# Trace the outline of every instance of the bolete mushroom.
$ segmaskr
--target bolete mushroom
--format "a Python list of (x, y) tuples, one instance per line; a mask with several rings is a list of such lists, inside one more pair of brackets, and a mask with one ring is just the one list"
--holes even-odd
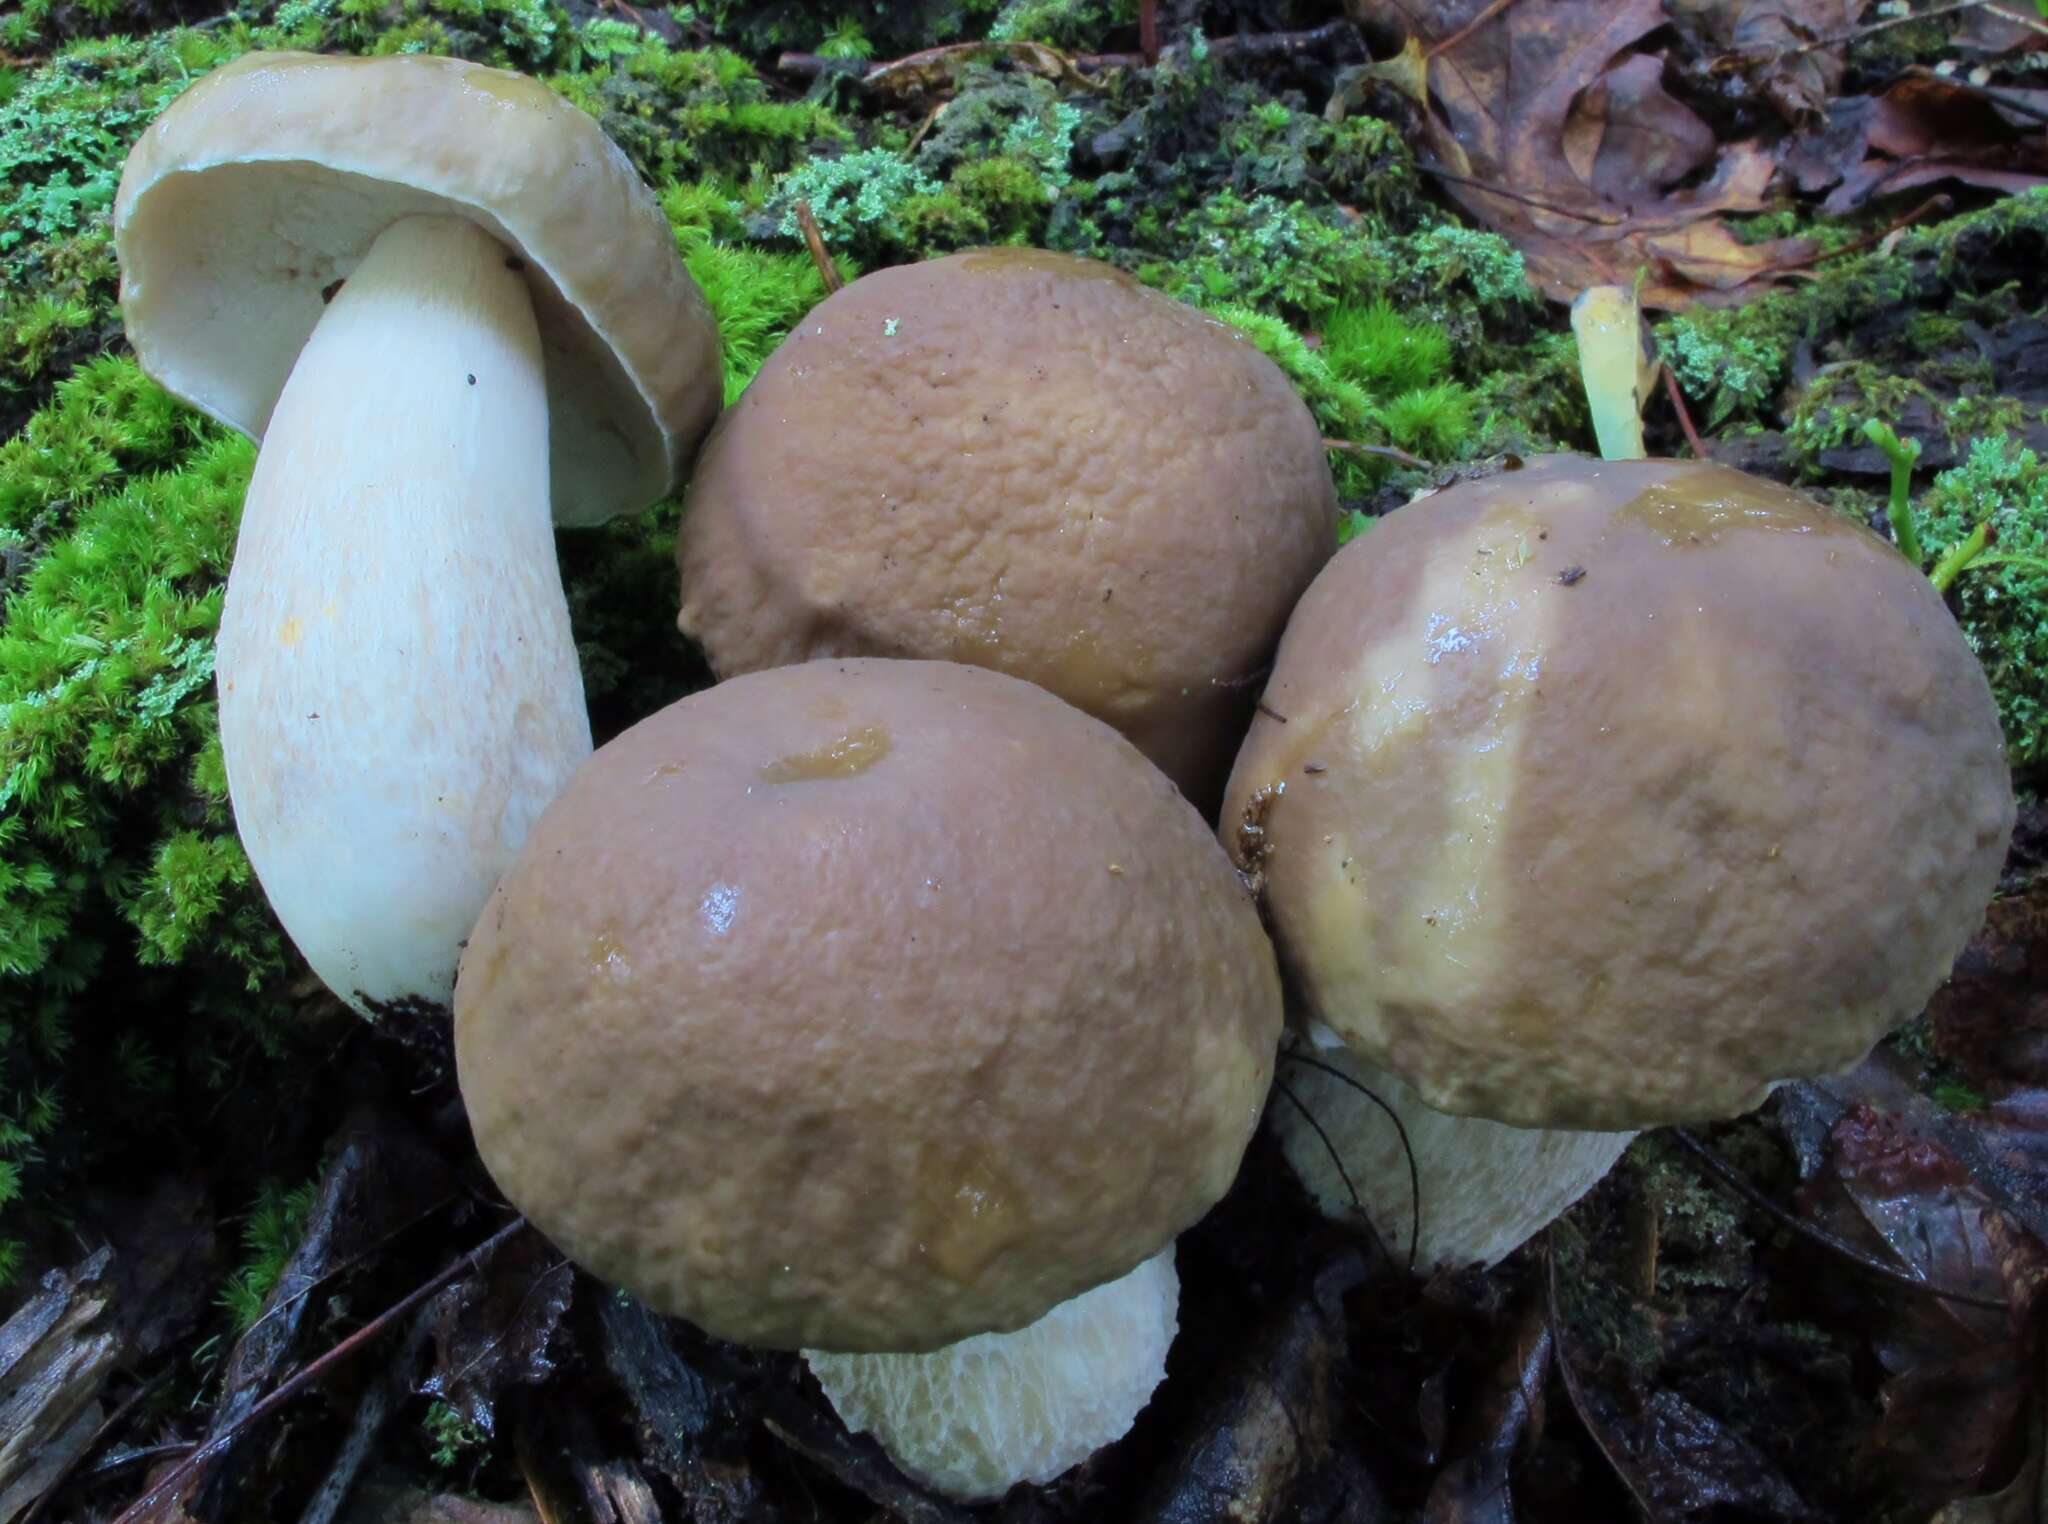
[[(999, 673), (946, 663), (846, 659), (744, 675), (668, 707), (600, 749), (543, 815), (493, 895), (465, 951), (454, 1000), (458, 1076), (483, 1161), (510, 1200), (590, 1271), (725, 1339), (794, 1350), (913, 1353), (1022, 1327), (1153, 1257), (1224, 1193), (1257, 1122), (1282, 1024), (1277, 969), (1248, 892), (1197, 812), (1126, 740), (1042, 690)], [(1113, 1335), (1119, 1323), (1137, 1330), (1126, 1293), (1100, 1303), (1126, 1370), (1127, 1420), (1157, 1377), (1156, 1339)], [(1159, 1303), (1158, 1274), (1134, 1288)], [(961, 1463), (986, 1485), (986, 1459)]]
[(454, 60), (410, 55), (370, 60), (258, 52), (214, 72), (184, 94), (147, 130), (128, 160), (114, 210), (126, 330), (146, 371), (198, 409), (261, 440), (221, 619), (217, 664), (224, 757), (239, 833), (274, 911), (317, 974), (359, 1010), (448, 1000), (461, 939), (534, 817), (591, 747), (586, 711), (554, 550), (552, 522), (591, 523), (656, 500), (673, 484), (716, 411), (720, 392), (716, 329), (650, 193), (590, 118), (531, 79)]
[(694, 481), (679, 545), (682, 631), (698, 640), (721, 677), (834, 654), (947, 659), (998, 669), (1040, 684), (1121, 730), (1205, 809), (1213, 808), (1263, 669), (1295, 600), (1334, 549), (1335, 494), (1316, 424), (1284, 374), (1236, 331), (1097, 262), (1029, 248), (974, 251), (866, 275), (821, 303), (774, 353), (713, 434)]
[(1259, 879), (1270, 925), (1307, 1012), (1437, 1110), (1524, 1127), (1617, 1130), (1739, 1114), (1778, 1082), (1850, 1066), (1937, 987), (1978, 922), (1998, 873), (2015, 813), (1996, 712), (1982, 671), (1928, 580), (1875, 535), (1790, 490), (1711, 463), (1546, 458), (1427, 497), (1392, 513), (1330, 563), (1297, 609), (1228, 792), (1225, 839)]

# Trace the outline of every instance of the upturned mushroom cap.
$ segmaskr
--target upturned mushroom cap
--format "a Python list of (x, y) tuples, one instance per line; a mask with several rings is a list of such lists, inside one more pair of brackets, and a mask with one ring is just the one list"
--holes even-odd
[(937, 658), (988, 666), (1037, 683), (1120, 729), (1199, 802), (1212, 806), (1253, 696), (1247, 682), (1267, 661), (1293, 603), (1334, 549), (1335, 495), (1316, 424), (1282, 372), (1235, 331), (1096, 262), (1027, 248), (977, 251), (867, 275), (826, 300), (773, 355), (710, 439), (692, 487), (681, 541), (682, 625), (722, 676), (834, 654)]
[(218, 69), (183, 94), (149, 128), (127, 161), (113, 214), (126, 330), (144, 368), (172, 392), (226, 424), (261, 439), (280, 391), (328, 296), (386, 227), (411, 214), (458, 214), (480, 224), (521, 261), (540, 328), (548, 389), (553, 510), (560, 523), (590, 523), (642, 507), (669, 491), (718, 409), (721, 388), (716, 323), (679, 257), (671, 231), (631, 164), (590, 118), (530, 78), (457, 60), (416, 55), (368, 59), (260, 51)]
[(1265, 1096), (1281, 1021), (1276, 965), (1247, 891), (1195, 811), (1125, 740), (1041, 690), (998, 674), (949, 664), (851, 660), (790, 667), (737, 679), (672, 705), (600, 749), (543, 816), (487, 906), (464, 955), (455, 997), (458, 1073), (482, 1158), (510, 1199), (590, 1270), (726, 1339), (789, 1348), (914, 1351), (1028, 1323), (1062, 1300), (1125, 1273), (1201, 1215), (1228, 1188)]
[(1335, 558), (1300, 604), (1281, 647), (1265, 704), (1234, 770), (1224, 817), (1226, 841), (1261, 873), (1270, 926), (1313, 1014), (1439, 1109), (1529, 1126), (1617, 1129), (1738, 1113), (1760, 1102), (1774, 1082), (1851, 1065), (1890, 1027), (1919, 1010), (1978, 925), (2015, 816), (1997, 716), (1979, 666), (1928, 580), (1876, 536), (1787, 489), (1709, 464), (1551, 457), (1402, 507)]

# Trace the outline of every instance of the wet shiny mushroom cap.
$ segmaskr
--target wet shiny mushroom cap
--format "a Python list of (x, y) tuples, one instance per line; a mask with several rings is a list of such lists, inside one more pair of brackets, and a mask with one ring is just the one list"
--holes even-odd
[(1397, 1073), (1437, 1109), (1535, 1127), (1618, 1129), (1741, 1113), (1781, 1080), (1844, 1068), (1925, 1003), (1978, 923), (2001, 863), (2015, 813), (1997, 716), (1980, 667), (1927, 578), (1866, 529), (1785, 488), (1705, 463), (1548, 458), (1420, 500), (1391, 514), (1332, 561), (1297, 609), (1225, 802), (1225, 841), (1261, 878), (1271, 928), (1311, 1010), (1367, 1061)]
[(681, 537), (682, 629), (701, 642), (720, 676), (835, 654), (948, 659), (997, 669), (1039, 684), (1120, 729), (1206, 809), (1212, 809), (1264, 667), (1295, 600), (1334, 550), (1335, 494), (1316, 425), (1285, 375), (1235, 330), (1098, 262), (1031, 249), (983, 250), (873, 273), (844, 288), (804, 318), (716, 429), (698, 468)]
[(849, 660), (795, 666), (739, 678), (670, 706), (599, 750), (535, 827), (469, 941), (455, 993), (458, 1074), (483, 1160), (508, 1197), (578, 1262), (670, 1313), (737, 1342), (828, 1350), (919, 1350), (1028, 1323), (1059, 1302), (1131, 1270), (1206, 1211), (1232, 1180), (1269, 1083), (1281, 1021), (1277, 968), (1248, 891), (1194, 808), (1125, 739), (1036, 687), (958, 664)]

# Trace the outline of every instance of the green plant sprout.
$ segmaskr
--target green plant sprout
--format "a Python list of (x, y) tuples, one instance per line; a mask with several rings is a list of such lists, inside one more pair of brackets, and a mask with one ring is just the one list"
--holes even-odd
[[(1912, 473), (1922, 453), (1922, 447), (1917, 437), (1901, 440), (1888, 423), (1874, 417), (1863, 424), (1864, 437), (1885, 455), (1890, 465), (1891, 481), (1887, 515), (1897, 547), (1914, 565), (1924, 565), (1926, 560), (1909, 500)], [(1937, 582), (1937, 587), (1946, 587), (1946, 583)]]
[[(1910, 501), (1911, 474), (1923, 451), (1918, 438), (1901, 439), (1888, 423), (1872, 418), (1863, 425), (1863, 436), (1886, 456), (1892, 474), (1887, 516), (1898, 550), (1916, 565), (1926, 566), (1928, 559)], [(1945, 595), (1964, 571), (2010, 567), (2048, 574), (2048, 557), (1989, 551), (1995, 541), (1991, 518), (1985, 517), (1938, 558), (1926, 572), (1935, 589)]]

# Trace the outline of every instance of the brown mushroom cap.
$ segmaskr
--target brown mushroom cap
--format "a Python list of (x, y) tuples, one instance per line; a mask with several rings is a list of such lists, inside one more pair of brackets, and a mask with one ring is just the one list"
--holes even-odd
[(940, 658), (995, 668), (1037, 683), (1120, 729), (1199, 802), (1212, 806), (1252, 699), (1246, 681), (1266, 663), (1295, 600), (1334, 549), (1335, 495), (1316, 425), (1283, 373), (1235, 331), (1094, 261), (1028, 249), (984, 250), (872, 273), (835, 294), (798, 325), (716, 429), (697, 470), (679, 546), (683, 593), (680, 621), (722, 676), (834, 654)]
[(483, 1159), (509, 1198), (586, 1267), (726, 1339), (791, 1348), (918, 1350), (1028, 1323), (1062, 1300), (1127, 1272), (1206, 1211), (1233, 1178), (1269, 1082), (1281, 1020), (1277, 968), (1246, 888), (1200, 818), (1167, 780), (1112, 730), (1026, 683), (954, 664), (848, 660), (791, 667), (741, 678), (674, 704), (600, 749), (543, 817), (484, 912), (465, 954), (455, 996), (459, 1078)]
[(147, 130), (128, 159), (113, 212), (126, 331), (145, 370), (181, 398), (230, 426), (261, 439), (284, 383), (333, 290), (393, 222), (417, 214), (461, 215), (487, 230), (520, 262), (539, 325), (548, 389), (552, 506), (561, 523), (591, 523), (642, 507), (671, 490), (721, 402), (718, 332), (707, 305), (682, 263), (667, 222), (630, 162), (589, 117), (532, 78), (459, 60), (424, 56), (357, 58), (257, 51), (214, 71), (178, 98)]
[(1996, 712), (1983, 674), (1928, 580), (1880, 539), (1787, 489), (1708, 464), (1553, 457), (1400, 508), (1336, 558), (1304, 598), (1282, 643), (1262, 714), (1236, 764), (1223, 819), (1233, 852), (1260, 865), (1272, 930), (1315, 1015), (1441, 1110), (1528, 1126), (1615, 1129), (1740, 1113), (1781, 1080), (1845, 1067), (1925, 1002), (1981, 920), (2015, 815)]

